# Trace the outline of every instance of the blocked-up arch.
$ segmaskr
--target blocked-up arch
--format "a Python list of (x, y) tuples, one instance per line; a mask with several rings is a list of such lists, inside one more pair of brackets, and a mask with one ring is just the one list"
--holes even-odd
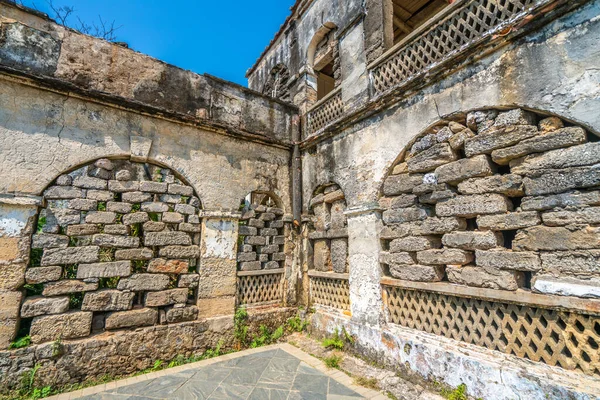
[(284, 269), (287, 256), (285, 251), (286, 235), (286, 227), (284, 221), (284, 212), (281, 199), (272, 192), (254, 191), (247, 195), (241, 202), (240, 209), (242, 214), (239, 223), (238, 252), (237, 256), (238, 266), (238, 304), (249, 305), (263, 305), (269, 303), (279, 303), (283, 302)]
[(309, 210), (312, 218), (309, 233), (309, 239), (312, 251), (308, 256), (309, 275), (311, 280), (310, 290), (313, 303), (319, 304), (343, 310), (349, 310), (348, 257), (348, 235), (346, 211), (346, 200), (343, 192), (337, 184), (331, 183), (320, 186), (316, 189), (309, 203)]
[[(600, 146), (595, 135), (560, 119), (518, 109), (508, 111), (489, 109), (471, 112), (451, 122), (443, 121), (421, 134), (401, 154), (385, 180), (382, 190), (383, 223), (381, 263), (387, 279), (383, 287), (391, 322), (554, 365), (597, 375), (600, 364), (597, 349), (600, 333), (592, 328), (600, 323), (597, 318), (574, 306), (563, 312), (557, 312), (550, 301), (555, 295), (582, 297), (582, 288), (593, 292), (597, 287), (600, 240), (599, 186)], [(533, 302), (529, 294), (542, 295)]]
[(84, 337), (96, 332), (195, 320), (198, 316), (196, 305), (199, 278), (197, 271), (200, 254), (200, 215), (201, 203), (193, 188), (181, 177), (168, 168), (153, 164), (114, 159), (100, 159), (59, 176), (43, 193), (44, 205), (38, 215), (36, 232), (32, 238), (30, 263), (26, 272), (27, 296), (21, 310), (25, 330), (30, 323), (30, 336), (35, 343), (54, 340)]

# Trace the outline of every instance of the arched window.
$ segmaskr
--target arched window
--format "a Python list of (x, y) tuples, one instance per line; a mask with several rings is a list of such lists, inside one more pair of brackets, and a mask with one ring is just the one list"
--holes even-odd
[(337, 27), (331, 23), (325, 23), (317, 32), (314, 36), (309, 46), (307, 63), (314, 73), (317, 85), (316, 96), (316, 101), (325, 97), (335, 89), (339, 85), (341, 76), (339, 54), (338, 41), (336, 37)]

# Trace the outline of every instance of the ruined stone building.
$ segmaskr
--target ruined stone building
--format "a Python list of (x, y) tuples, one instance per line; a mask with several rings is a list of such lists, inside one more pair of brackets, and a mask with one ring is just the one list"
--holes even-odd
[[(310, 307), (313, 332), (332, 332), (343, 327), (355, 337), (355, 351), (380, 364), (453, 386), (466, 383), (470, 395), (487, 399), (600, 399), (600, 0), (298, 0), (285, 23), (248, 73), (249, 88), (177, 68), (121, 46), (72, 31), (31, 10), (0, 0), (0, 381), (8, 387), (37, 363), (41, 377), (56, 383), (76, 382), (105, 373), (126, 374), (148, 367), (157, 359), (167, 360), (214, 346), (221, 337), (232, 344), (235, 308), (246, 304), (254, 320), (284, 320), (301, 306)], [(17, 350), (7, 348), (19, 334), (30, 334), (33, 345)], [(56, 339), (64, 344), (60, 355), (50, 350)]]

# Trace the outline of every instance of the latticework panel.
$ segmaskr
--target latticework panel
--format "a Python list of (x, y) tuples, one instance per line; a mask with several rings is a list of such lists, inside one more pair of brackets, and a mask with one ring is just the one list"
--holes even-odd
[(383, 286), (386, 296), (391, 322), (403, 326), (439, 335), (555, 366), (571, 370), (578, 369), (587, 374), (600, 375), (600, 317), (595, 316), (534, 307), (452, 296), (431, 292), (419, 291), (389, 286)]
[(238, 304), (258, 304), (262, 303), (283, 301), (283, 287), (282, 285), (283, 273), (277, 273), (275, 274), (252, 275), (244, 276), (238, 276)]
[(386, 60), (375, 67), (372, 71), (372, 82), (375, 94), (380, 94), (394, 87), (402, 85), (404, 81), (420, 73), (429, 69), (436, 64), (451, 57), (453, 53), (467, 48), (482, 38), (492, 34), (495, 29), (523, 15), (522, 12), (534, 5), (546, 3), (548, 1), (538, 0), (473, 0), (458, 8), (449, 16), (400, 48)]
[(344, 110), (341, 91), (336, 91), (338, 92), (317, 107), (308, 113), (308, 132), (313, 133), (318, 131), (342, 116)]
[(346, 279), (332, 278), (318, 277), (312, 276), (310, 279), (310, 291), (312, 303), (331, 307), (343, 310), (350, 310), (349, 285), (349, 281)]

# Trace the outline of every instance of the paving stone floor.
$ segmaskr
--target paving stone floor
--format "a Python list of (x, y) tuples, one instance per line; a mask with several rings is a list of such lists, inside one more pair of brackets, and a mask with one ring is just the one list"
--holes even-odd
[(188, 400), (199, 399), (292, 400), (306, 399), (311, 400), (353, 400), (366, 398), (331, 377), (328, 371), (320, 371), (281, 348), (274, 348), (202, 366), (168, 374), (155, 378), (125, 385), (129, 381), (122, 382), (118, 387), (94, 394), (80, 396), (72, 395), (70, 399), (102, 400), (183, 399)]

